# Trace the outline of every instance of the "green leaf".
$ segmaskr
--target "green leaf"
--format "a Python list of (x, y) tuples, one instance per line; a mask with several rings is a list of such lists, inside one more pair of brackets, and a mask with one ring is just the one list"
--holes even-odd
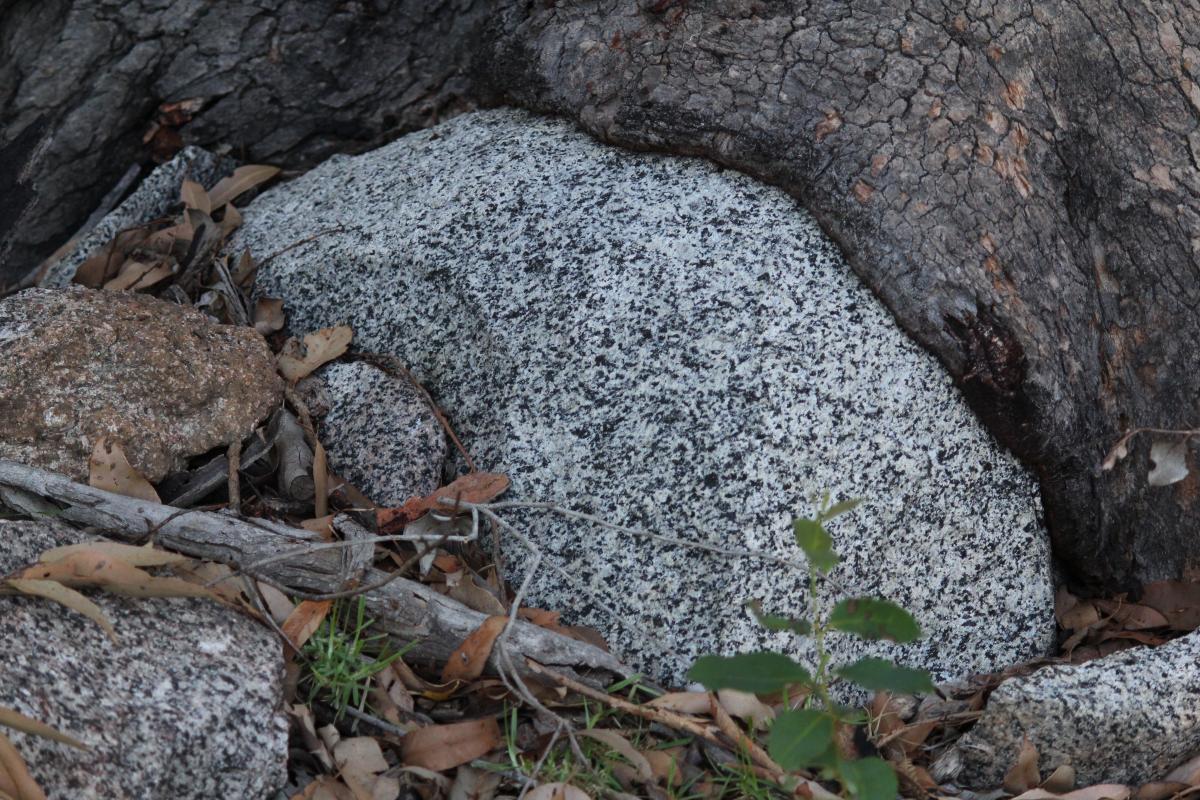
[(898, 792), (898, 781), (892, 768), (882, 759), (872, 757), (853, 761), (845, 761), (840, 764), (840, 778), (846, 790), (858, 800), (895, 800)]
[(832, 539), (819, 521), (805, 518), (800, 518), (795, 520), (793, 524), (795, 540), (813, 566), (822, 572), (827, 572), (839, 563), (839, 558), (832, 548)]
[(812, 629), (811, 624), (806, 620), (774, 615), (763, 612), (760, 601), (755, 600), (747, 604), (759, 623), (769, 630), (779, 631), (788, 630), (801, 635), (809, 634)]
[(932, 693), (934, 688), (928, 671), (895, 665), (886, 659), (866, 657), (836, 670), (837, 674), (869, 690), (876, 691), (891, 691), (905, 693)]
[(689, 679), (700, 683), (710, 690), (727, 688), (758, 694), (777, 692), (792, 684), (811, 684), (812, 677), (806, 668), (781, 654), (768, 652), (757, 652), (737, 655), (731, 657), (705, 656), (697, 660), (687, 675)]
[(767, 753), (785, 770), (796, 771), (827, 761), (824, 757), (833, 745), (834, 720), (828, 713), (813, 709), (781, 712), (771, 727)]
[(868, 640), (889, 639), (898, 643), (906, 643), (914, 641), (920, 637), (920, 628), (911, 615), (899, 606), (886, 600), (866, 597), (842, 600), (835, 607), (828, 618), (828, 626), (834, 629), (855, 634)]
[(820, 514), (820, 521), (826, 522), (853, 510), (863, 502), (863, 498), (853, 498), (838, 503)]

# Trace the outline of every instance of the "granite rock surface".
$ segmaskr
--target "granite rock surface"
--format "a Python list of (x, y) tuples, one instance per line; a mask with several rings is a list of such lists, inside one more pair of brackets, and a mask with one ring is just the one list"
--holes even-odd
[(990, 696), (982, 719), (958, 742), (965, 768), (960, 780), (964, 785), (992, 788), (1000, 783), (1026, 738), (1037, 747), (1043, 778), (1060, 765), (1074, 766), (1080, 787), (1095, 783), (1123, 783), (1135, 786), (1164, 779), (1173, 768), (1200, 751), (1200, 632), (1196, 632), (1156, 648), (1138, 647), (1081, 664), (1046, 667), (1028, 676), (1006, 680)]
[[(51, 800), (107, 799), (118, 800), (196, 800), (218, 798), (269, 798), (286, 780), (288, 724), (282, 710), (283, 659), (281, 646), (270, 629), (211, 601), (196, 599), (138, 599), (88, 592), (113, 623), (121, 643), (114, 645), (94, 622), (41, 598), (0, 597), (0, 638), (5, 653), (0, 660), (0, 707), (10, 708), (51, 725), (89, 746), (88, 752), (16, 732), (6, 732)], [(51, 547), (95, 539), (60, 523), (0, 521), (0, 574), (18, 568)]]
[(442, 484), (442, 472), (447, 450), (445, 433), (425, 401), (409, 381), (388, 374), (381, 369), (365, 362), (328, 364), (316, 374), (324, 386), (329, 409), (320, 426), (321, 441), (327, 451), (331, 468), (378, 504), (397, 507), (413, 496), (425, 496)]
[[(880, 652), (932, 670), (939, 679), (988, 670), (1048, 653), (1054, 642), (1050, 556), (1034, 479), (983, 430), (938, 364), (908, 340), (807, 214), (782, 192), (701, 160), (631, 153), (601, 145), (563, 122), (501, 110), (466, 115), (359, 157), (338, 157), (251, 202), (230, 249), (272, 254), (338, 219), (349, 228), (280, 254), (259, 272), (259, 291), (284, 299), (294, 331), (349, 323), (359, 348), (396, 355), (430, 390), (483, 470), (506, 471), (513, 481), (508, 499), (549, 501), (637, 529), (696, 542), (800, 560), (788, 524), (826, 490), (836, 498), (864, 497), (864, 506), (831, 526), (844, 560), (825, 589), (828, 595), (880, 595), (901, 602), (919, 618), (926, 636), (910, 646), (871, 645), (835, 638), (830, 644), (839, 660)], [(768, 611), (804, 615), (808, 605), (805, 574), (758, 559), (722, 557), (541, 512), (506, 512), (547, 556), (528, 601), (604, 631), (615, 652), (655, 678), (678, 683), (697, 656), (772, 647), (806, 657), (808, 643), (761, 630), (743, 605), (758, 598)], [(519, 581), (530, 559), (511, 537), (505, 543), (511, 579)]]
[(132, 465), (152, 482), (183, 466), (185, 459), (244, 437), (279, 404), (282, 390), (271, 353), (261, 335), (249, 328), (218, 325), (200, 312), (143, 295), (73, 288), (63, 289), (29, 289), (0, 301), (0, 456), (87, 480), (89, 457), (99, 437), (118, 439)]

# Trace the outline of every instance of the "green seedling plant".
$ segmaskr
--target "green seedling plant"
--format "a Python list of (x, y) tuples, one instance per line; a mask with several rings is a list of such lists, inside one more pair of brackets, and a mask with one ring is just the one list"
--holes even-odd
[(303, 653), (307, 660), (307, 668), (304, 678), (309, 690), (309, 703), (320, 695), (334, 707), (339, 720), (348, 708), (364, 711), (372, 677), (386, 668), (407, 651), (408, 647), (390, 653), (385, 634), (368, 635), (372, 620), (366, 618), (365, 598), (358, 597), (356, 601), (337, 601), (318, 629), (303, 646)]
[[(877, 757), (852, 758), (839, 750), (836, 733), (840, 725), (862, 723), (862, 712), (836, 704), (830, 696), (830, 684), (840, 678), (869, 690), (905, 693), (932, 693), (934, 689), (928, 672), (896, 665), (885, 658), (867, 657), (846, 665), (832, 666), (825, 639), (832, 633), (849, 634), (868, 640), (890, 640), (901, 644), (919, 639), (921, 629), (911, 615), (894, 603), (874, 597), (842, 598), (822, 619), (816, 601), (820, 579), (840, 562), (825, 524), (857, 507), (861, 500), (850, 500), (831, 505), (826, 494), (814, 519), (799, 518), (793, 522), (794, 539), (807, 557), (809, 577), (809, 619), (793, 619), (763, 613), (756, 602), (751, 608), (764, 628), (812, 637), (816, 662), (811, 669), (782, 654), (771, 652), (753, 652), (730, 657), (704, 656), (690, 669), (689, 678), (704, 685), (707, 690), (732, 689), (759, 694), (782, 693), (785, 709), (776, 718), (769, 733), (768, 754), (787, 771), (813, 770), (826, 780), (837, 781), (847, 794), (859, 800), (894, 800), (899, 786), (894, 772), (887, 762)], [(790, 708), (788, 689), (795, 685), (808, 689), (808, 696), (801, 708)]]

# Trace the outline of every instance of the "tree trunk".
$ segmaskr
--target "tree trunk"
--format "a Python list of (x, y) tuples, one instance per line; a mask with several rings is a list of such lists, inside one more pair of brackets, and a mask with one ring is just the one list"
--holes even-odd
[(461, 0), (331, 4), (282, 0), (274, 13), (234, 0), (150, 14), (151, 1), (110, 6), (97, 0), (55, 4), (18, 3), (0, 14), (0, 109), (18, 121), (0, 133), (0, 147), (16, 142), (40, 116), (53, 136), (33, 167), (34, 203), (12, 232), (10, 264), (28, 268), (80, 220), (141, 147), (140, 138), (160, 102), (199, 97), (206, 103), (180, 131), (188, 143), (228, 143), (251, 160), (304, 165), (334, 150), (364, 146), (471, 104), (512, 103), (576, 119), (595, 135), (624, 146), (706, 156), (784, 187), (811, 211), (908, 332), (941, 359), (989, 428), (1040, 476), (1055, 549), (1081, 588), (1106, 588), (1175, 575), (1200, 566), (1200, 482), (1194, 474), (1168, 488), (1147, 485), (1148, 442), (1139, 439), (1128, 460), (1109, 473), (1099, 468), (1107, 449), (1127, 426), (1190, 427), (1196, 423), (1200, 223), (1200, 6), (1183, 0), (1115, 4), (1092, 0), (947, 4), (927, 0), (806, 3), (778, 0)]

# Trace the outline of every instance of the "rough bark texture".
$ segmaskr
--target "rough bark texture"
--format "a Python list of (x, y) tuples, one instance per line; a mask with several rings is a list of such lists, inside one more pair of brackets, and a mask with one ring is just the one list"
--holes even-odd
[(1108, 3), (1092, 0), (944, 4), (930, 0), (856, 0), (821, 3), (780, 0), (484, 0), (348, 3), (251, 0), (34, 3), (26, 0), (0, 10), (0, 113), (13, 120), (0, 133), (3, 152), (31, 152), (31, 125), (46, 125), (51, 137), (28, 171), (38, 191), (22, 220), (12, 222), (9, 278), (52, 249), (139, 152), (141, 135), (159, 102), (201, 97), (206, 105), (181, 131), (185, 140), (207, 145), (226, 142), (249, 158), (297, 165), (428, 122), (469, 102), (514, 103), (575, 118), (598, 136), (625, 146), (704, 155), (785, 187), (807, 206), (910, 333), (941, 358), (990, 428), (1040, 474), (1056, 549), (1080, 585), (1098, 587), (1175, 575), (1200, 564), (1200, 479), (1156, 489), (1145, 484), (1146, 443), (1114, 474), (1100, 473), (1102, 454), (1126, 425), (1192, 426), (1200, 377), (1193, 357), (1200, 328), (1197, 262), (1200, 179), (1200, 7), (1192, 0)]
[(472, 30), (486, 11), (484, 0), (367, 0), (363, 2), (275, 0), (0, 0), (0, 287), (14, 282), (73, 234), (133, 161), (150, 162), (151, 151), (178, 142), (173, 124), (164, 125), (156, 139), (144, 144), (162, 104), (199, 99), (194, 116), (179, 110), (167, 122), (183, 124), (183, 139), (212, 148), (227, 145), (232, 156), (302, 169), (337, 151), (368, 147), (413, 128), (424, 127), (460, 107), (466, 84), (461, 69)]

